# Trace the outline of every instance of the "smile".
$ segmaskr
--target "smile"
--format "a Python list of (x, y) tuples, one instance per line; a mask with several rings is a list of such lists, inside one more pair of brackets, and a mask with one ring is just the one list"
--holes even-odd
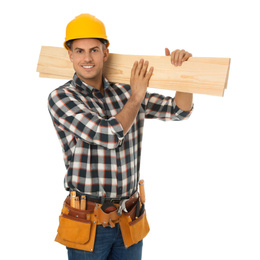
[(86, 65), (81, 67), (85, 68), (83, 69), (90, 69), (94, 67), (94, 65)]

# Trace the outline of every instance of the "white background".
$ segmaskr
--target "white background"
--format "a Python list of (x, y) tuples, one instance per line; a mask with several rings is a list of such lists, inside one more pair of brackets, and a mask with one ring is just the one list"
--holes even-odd
[[(147, 120), (145, 125), (141, 174), (146, 183), (147, 211), (151, 232), (144, 241), (143, 259), (206, 260), (260, 260), (260, 225), (259, 190), (260, 178), (259, 151), (260, 147), (259, 100), (260, 91), (259, 78), (259, 27), (260, 23), (258, 2), (253, 0), (243, 1), (224, 0), (214, 1), (199, 0), (195, 1), (144, 1), (86, 1), (27, 1), (6, 1), (0, 10), (1, 28), (1, 189), (1, 255), (8, 259), (66, 259), (66, 249), (54, 241), (60, 212), (64, 198), (67, 194), (63, 188), (63, 179), (65, 172), (61, 148), (47, 110), (47, 97), (52, 90), (63, 84), (64, 80), (46, 79), (39, 78), (36, 68), (41, 46), (45, 45), (61, 47), (65, 36), (65, 28), (68, 22), (81, 13), (91, 13), (104, 22), (111, 45), (110, 53), (133, 54), (164, 55), (164, 48), (168, 47), (172, 51), (178, 48), (187, 50), (197, 57), (231, 57), (230, 76), (224, 98), (202, 95), (194, 95), (194, 113), (189, 120), (182, 122), (161, 122), (157, 120)], [(161, 90), (160, 93), (173, 96), (174, 92)]]

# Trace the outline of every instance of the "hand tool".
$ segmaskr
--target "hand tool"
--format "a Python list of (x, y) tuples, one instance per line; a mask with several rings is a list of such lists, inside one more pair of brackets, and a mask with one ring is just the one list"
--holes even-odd
[(145, 195), (144, 184), (144, 180), (140, 180), (139, 183), (140, 197), (141, 202), (142, 204), (145, 203)]
[(138, 219), (140, 212), (139, 214), (140, 210), (140, 201), (138, 198), (136, 205), (136, 210), (135, 219)]
[(80, 209), (82, 210), (86, 210), (86, 196), (84, 195), (81, 196), (80, 205)]
[(143, 213), (145, 209), (145, 200), (146, 202), (145, 193), (144, 184), (144, 180), (140, 180), (139, 183), (140, 196), (140, 200), (142, 204), (141, 209), (139, 213), (139, 217), (138, 215), (139, 218)]
[(122, 215), (122, 211), (126, 212), (127, 213), (128, 212), (126, 208), (126, 202), (129, 200), (127, 199), (123, 200), (121, 200), (119, 204), (119, 207), (117, 213), (119, 216)]
[(139, 218), (144, 212), (145, 208), (145, 204), (142, 204), (141, 211), (140, 209)]
[(79, 197), (77, 195), (75, 198), (75, 207), (76, 209), (80, 209)]
[(75, 201), (76, 195), (76, 191), (71, 191), (70, 194), (71, 201), (70, 204), (71, 207), (75, 208)]

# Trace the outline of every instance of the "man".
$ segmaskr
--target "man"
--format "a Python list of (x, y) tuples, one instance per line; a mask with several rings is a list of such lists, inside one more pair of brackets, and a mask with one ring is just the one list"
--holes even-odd
[[(49, 110), (56, 130), (62, 145), (67, 172), (65, 178), (65, 189), (72, 191), (76, 191), (79, 196), (84, 195), (89, 203), (97, 203), (95, 209), (102, 208), (102, 214), (113, 214), (109, 210), (115, 203), (117, 209), (122, 201), (133, 197), (138, 187), (143, 127), (145, 118), (157, 118), (163, 120), (182, 120), (190, 116), (192, 109), (192, 94), (177, 92), (174, 98), (148, 93), (147, 88), (154, 69), (153, 67), (149, 68), (149, 62), (142, 60), (134, 62), (130, 77), (130, 85), (126, 85), (108, 82), (103, 76), (103, 67), (109, 55), (109, 44), (103, 23), (90, 14), (82, 14), (70, 22), (67, 27), (65, 45), (74, 68), (75, 74), (72, 80), (52, 92), (49, 97)], [(132, 259), (136, 260), (141, 259), (142, 251), (142, 238), (147, 234), (149, 230), (140, 235), (142, 227), (148, 224), (144, 223), (125, 231), (122, 223), (124, 217), (132, 220), (128, 214), (119, 214), (115, 221), (110, 219), (109, 227), (94, 217), (99, 218), (92, 210), (90, 220), (91, 228), (95, 227), (94, 248), (77, 245), (75, 241), (68, 243), (69, 238), (62, 238), (58, 241), (67, 246), (69, 260), (94, 259)], [(192, 55), (184, 50), (170, 53), (169, 49), (165, 49), (166, 54), (174, 66), (179, 66)], [(60, 225), (59, 230), (64, 229), (74, 232), (75, 217), (67, 224), (69, 209), (65, 219)], [(134, 210), (136, 215), (131, 226), (144, 219), (143, 215), (138, 219), (137, 206), (129, 210), (129, 214)], [(132, 246), (127, 245), (126, 237), (130, 233), (133, 240)], [(108, 203), (107, 211), (103, 206)], [(59, 231), (59, 237), (65, 232)], [(81, 235), (76, 235), (74, 241)]]

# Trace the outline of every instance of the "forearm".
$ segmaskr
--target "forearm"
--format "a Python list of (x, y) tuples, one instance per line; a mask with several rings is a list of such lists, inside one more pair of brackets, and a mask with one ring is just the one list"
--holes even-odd
[(153, 67), (151, 67), (148, 72), (148, 68), (149, 62), (142, 59), (138, 62), (136, 61), (133, 66), (131, 72), (130, 84), (131, 86), (131, 96), (129, 100), (127, 102), (122, 110), (115, 116), (122, 126), (124, 135), (127, 133), (133, 124), (134, 121), (140, 108), (142, 102), (145, 96), (148, 85), (153, 72)]
[[(182, 110), (186, 112), (187, 112), (191, 111), (193, 103), (193, 94), (180, 92), (176, 92), (175, 98), (175, 102), (178, 107)], [(187, 61), (192, 55), (191, 53), (187, 52), (184, 50), (175, 50), (174, 52), (170, 53), (169, 49), (167, 47), (165, 50), (165, 55), (167, 56), (171, 56), (171, 63), (175, 65), (176, 66), (181, 66), (183, 62)]]
[(182, 110), (185, 111), (190, 111), (192, 109), (193, 99), (193, 94), (189, 93), (180, 92), (176, 92), (175, 98), (175, 102), (178, 107)]
[[(123, 130), (120, 122), (114, 117), (106, 118), (101, 117), (98, 113), (92, 110), (82, 102), (75, 98), (77, 92), (72, 91), (72, 93), (63, 89), (59, 89), (52, 92), (49, 97), (48, 101), (48, 108), (54, 123), (54, 124), (58, 131), (63, 131), (91, 145), (96, 145), (101, 146), (106, 149), (115, 149), (121, 144), (124, 137)], [(88, 101), (86, 98), (86, 104)], [(84, 98), (82, 95), (82, 99)]]
[(132, 96), (131, 97), (127, 102), (121, 111), (115, 116), (119, 121), (120, 122), (123, 129), (124, 135), (127, 133), (133, 124), (141, 105), (142, 101), (140, 98), (138, 99)]

